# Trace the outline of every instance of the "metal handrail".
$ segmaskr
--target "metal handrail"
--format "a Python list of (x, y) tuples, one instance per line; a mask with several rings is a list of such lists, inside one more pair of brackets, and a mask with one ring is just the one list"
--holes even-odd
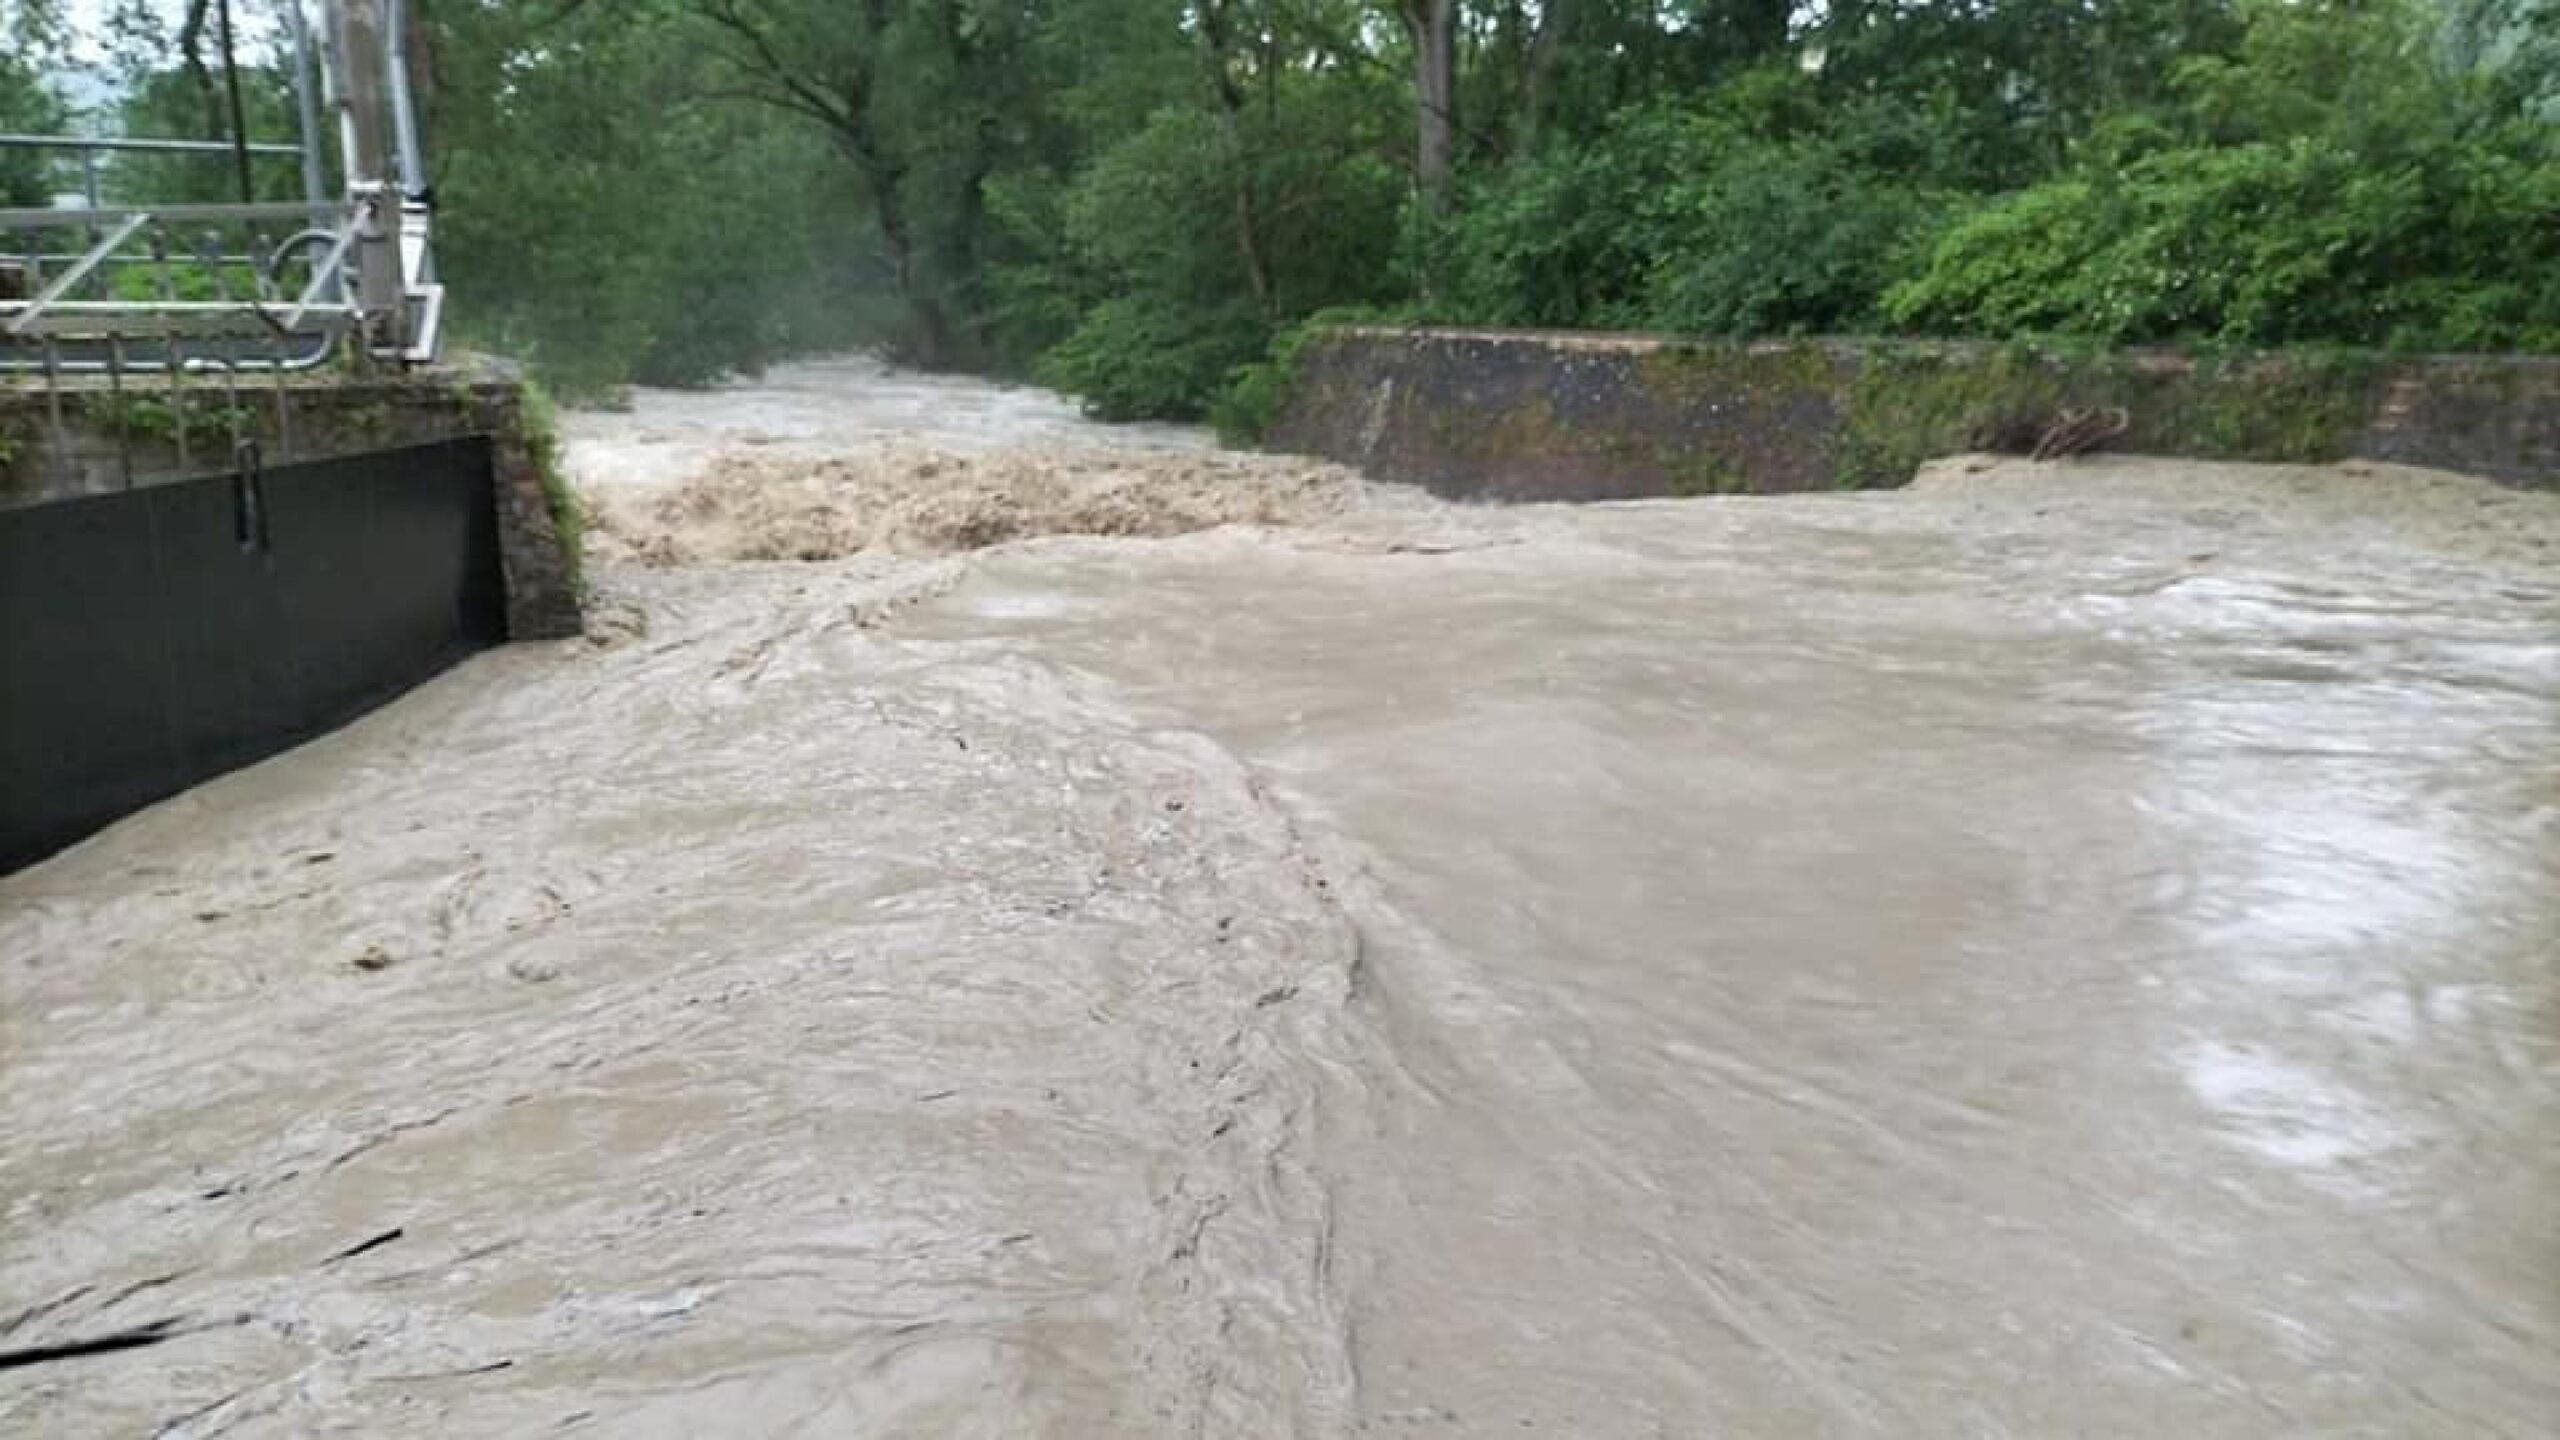
[[(0, 133), (0, 151), (13, 147), (78, 155), (86, 177), (85, 202), (66, 208), (0, 208), (0, 341), (0, 374), (104, 369), (110, 378), (150, 362), (126, 363), (122, 347), (128, 338), (166, 339), (164, 369), (173, 374), (203, 363), (279, 367), (317, 363), (352, 338), (359, 362), (419, 363), (435, 358), (443, 300), (429, 245), (432, 206), (417, 143), (403, 34), (407, 14), (399, 0), (324, 0), (331, 35), (323, 64), (296, 0), (282, 0), (292, 41), (301, 144), (140, 136)], [(161, 204), (104, 202), (101, 157), (119, 153), (301, 157), (304, 195), (299, 201)], [(324, 91), (339, 123), (345, 183), (335, 199), (323, 195), (318, 103)], [(264, 248), (278, 229), (293, 233), (262, 265), (237, 266), (233, 254)], [(312, 267), (298, 297), (284, 294), (286, 264), (308, 257)], [(148, 259), (115, 252), (148, 236)], [(135, 299), (134, 292), (152, 287), (158, 300)]]
[[(40, 291), (27, 299), (0, 301), (0, 343), (0, 373), (71, 374), (114, 370), (191, 369), (213, 358), (241, 368), (299, 370), (325, 361), (339, 338), (365, 322), (347, 289), (344, 271), (366, 209), (350, 205), (322, 225), (312, 226), (309, 206), (288, 204), (116, 208), (112, 211), (0, 212), (33, 229), (85, 229), (95, 237), (75, 263), (50, 275)], [(180, 299), (165, 290), (160, 299), (77, 297), (101, 270), (119, 257), (147, 228), (154, 236), (151, 264), (187, 263), (161, 249), (166, 225), (174, 216), (248, 223), (279, 219), (303, 225), (260, 264), (257, 297), (234, 295), (218, 274), (213, 281), (222, 298)], [(118, 340), (168, 340), (165, 361), (119, 360), (113, 350)], [(275, 295), (286, 262), (306, 253), (313, 261), (299, 295)], [(182, 357), (176, 347), (182, 341), (213, 345), (216, 349)], [(105, 212), (122, 217), (112, 226), (91, 224)], [(213, 251), (199, 251), (198, 261), (209, 261)]]
[(10, 147), (141, 153), (171, 153), (233, 155), (240, 149), (256, 155), (302, 155), (301, 146), (271, 142), (250, 142), (236, 147), (231, 142), (140, 137), (87, 137), (0, 133), (0, 147)]
[(140, 213), (162, 222), (289, 221), (306, 220), (315, 209), (335, 208), (324, 201), (317, 207), (310, 201), (226, 203), (154, 205), (140, 204), (69, 208), (0, 208), (0, 230), (68, 228), (116, 222)]
[(131, 216), (72, 265), (56, 276), (46, 288), (23, 305), (5, 327), (8, 334), (23, 334), (31, 322), (58, 303), (92, 272), (107, 255), (130, 239), (151, 217), (145, 213)]

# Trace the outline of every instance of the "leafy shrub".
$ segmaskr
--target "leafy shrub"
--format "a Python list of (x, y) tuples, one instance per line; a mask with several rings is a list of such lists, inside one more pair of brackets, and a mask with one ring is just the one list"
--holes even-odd
[(1396, 313), (1363, 306), (1330, 307), (1288, 327), (1273, 338), (1265, 355), (1232, 368), (1209, 406), (1209, 418), (1224, 442), (1241, 445), (1257, 443), (1266, 436), (1293, 381), (1302, 350), (1318, 333), (1329, 326), (1393, 322)]
[(2436, 67), (2422, 33), (2399, 11), (2343, 13), (2288, 7), (2261, 12), (2238, 58), (2194, 60), (2179, 75), (2182, 105), (2157, 123), (2112, 129), (2068, 172), (1987, 204), (1947, 226), (1922, 264), (1887, 297), (1890, 317), (1914, 330), (1984, 334), (2048, 331), (2112, 340), (2331, 341), (2429, 348), (2560, 348), (2560, 151), (2549, 123), (2516, 113), (2487, 82)]
[(1590, 142), (1555, 146), (1482, 184), (1440, 244), (1446, 281), (1437, 309), (1479, 323), (1640, 328), (1729, 335), (1856, 329), (1874, 318), (1878, 298), (1945, 206), (1942, 174), (1958, 165), (1932, 132), (1929, 115), (1892, 104), (1821, 105), (1800, 73), (1764, 70), (1745, 73), (1704, 97), (1625, 111)]
[[(1079, 396), (1091, 414), (1108, 419), (1199, 418), (1230, 385), (1230, 372), (1262, 355), (1276, 328), (1322, 301), (1390, 293), (1398, 175), (1363, 142), (1371, 118), (1331, 81), (1311, 80), (1232, 129), (1197, 108), (1163, 107), (1059, 186), (1016, 180), (994, 190), (993, 209), (1035, 258), (999, 269), (993, 292), (1001, 325), (1017, 333), (1063, 328), (1034, 366), (1039, 379)], [(1249, 194), (1257, 246), (1250, 259), (1241, 237), (1240, 208)]]
[(1267, 334), (1251, 307), (1234, 305), (1213, 309), (1184, 306), (1154, 297), (1134, 296), (1104, 301), (1085, 313), (1073, 333), (1043, 356), (1035, 373), (1045, 383), (1078, 396), (1092, 417), (1109, 420), (1192, 418), (1205, 412), (1227, 373), (1260, 350)]
[(1430, 309), (1453, 320), (1496, 325), (1577, 327), (1641, 324), (1644, 293), (1659, 254), (1654, 225), (1660, 198), (1688, 172), (1710, 162), (1691, 145), (1697, 133), (1687, 117), (1668, 107), (1647, 107), (1615, 116), (1607, 131), (1585, 144), (1559, 143), (1479, 184), (1467, 195), (1460, 213), (1418, 241), (1431, 252), (1437, 283)]
[(1865, 329), (1903, 257), (1926, 235), (1942, 202), (1924, 189), (1866, 166), (1837, 144), (1815, 141), (1736, 145), (1722, 163), (1666, 196), (1666, 227), (1672, 236), (1649, 276), (1644, 306), (1651, 324), (1676, 331), (1728, 335), (1758, 335)]

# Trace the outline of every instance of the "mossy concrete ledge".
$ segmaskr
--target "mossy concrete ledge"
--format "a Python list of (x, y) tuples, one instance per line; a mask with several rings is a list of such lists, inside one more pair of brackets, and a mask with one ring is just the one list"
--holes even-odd
[(394, 375), (315, 374), (282, 380), (189, 376), (174, 389), (165, 377), (130, 379), (120, 388), (89, 381), (52, 387), (24, 379), (0, 382), (0, 509), (234, 471), (247, 445), (263, 467), (338, 458), (472, 436), (488, 439), (510, 640), (572, 637), (583, 628), (575, 503), (558, 471), (548, 403), (503, 365), (479, 362)]
[(1903, 485), (1926, 458), (1970, 450), (2024, 449), (2065, 412), (2123, 410), (2126, 427), (2106, 448), (2176, 457), (2314, 462), (2359, 458), (2450, 468), (2525, 488), (2560, 489), (2560, 357), (2401, 357), (2334, 351), (2209, 352), (1820, 339), (1743, 343), (1575, 333), (1347, 327), (1319, 332), (1299, 352), (1267, 440), (1272, 448), (1322, 456), (1452, 496), (1538, 501), (1877, 488)]

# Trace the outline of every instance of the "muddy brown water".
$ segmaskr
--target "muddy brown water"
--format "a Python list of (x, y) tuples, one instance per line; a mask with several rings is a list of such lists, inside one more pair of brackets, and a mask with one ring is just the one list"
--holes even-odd
[[(576, 422), (576, 450), (636, 559), (605, 565), (595, 639), (486, 655), (342, 732), (178, 798), (0, 886), (0, 1351), (173, 1322), (159, 1344), (0, 1370), (0, 1432), (72, 1435), (2538, 1435), (2560, 1403), (2560, 503), (2415, 471), (1951, 463), (1898, 495), (1480, 510), (1435, 506), (1295, 462), (1219, 459), (1190, 433), (1094, 431), (1052, 399), (836, 364)], [(754, 516), (657, 502), (707, 466), (839, 457), (867, 508), (900, 503), (876, 447), (964, 468), (1019, 534), (1066, 522), (1113, 533), (799, 564), (722, 562)], [(1199, 522), (1203, 476), (1266, 524), (1130, 539)], [(945, 529), (854, 526), (847, 542), (927, 549)]]

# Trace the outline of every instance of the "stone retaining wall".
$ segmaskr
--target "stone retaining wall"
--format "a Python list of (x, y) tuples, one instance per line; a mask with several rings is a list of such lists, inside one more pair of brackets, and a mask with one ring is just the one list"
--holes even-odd
[(2014, 346), (1826, 340), (1702, 344), (1642, 336), (1349, 327), (1318, 333), (1300, 351), (1267, 443), (1362, 466), (1378, 478), (1420, 483), (1442, 494), (1520, 500), (1571, 500), (1899, 486), (1929, 457), (1970, 450), (2022, 450), (2065, 412), (2123, 408), (2127, 428), (2107, 449), (2200, 458), (2318, 461), (2364, 458), (2456, 469), (2525, 487), (2560, 488), (2560, 357), (2397, 357), (2301, 351), (2227, 355), (2156, 349), (2075, 351)]

